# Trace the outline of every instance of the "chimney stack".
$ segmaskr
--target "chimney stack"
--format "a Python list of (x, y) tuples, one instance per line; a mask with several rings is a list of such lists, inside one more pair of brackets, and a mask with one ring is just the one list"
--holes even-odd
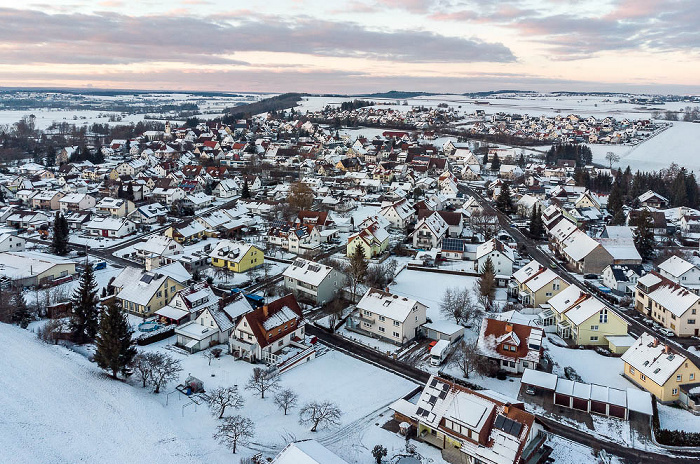
[(263, 316), (266, 318), (270, 317), (269, 316), (269, 312), (268, 305), (266, 304), (262, 306)]
[(507, 323), (506, 328), (505, 326), (505, 331), (508, 333), (513, 331), (513, 327), (512, 323)]

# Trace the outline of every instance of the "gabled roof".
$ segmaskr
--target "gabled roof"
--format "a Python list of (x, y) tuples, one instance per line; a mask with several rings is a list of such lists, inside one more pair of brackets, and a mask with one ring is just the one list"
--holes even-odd
[(622, 360), (631, 366), (652, 381), (658, 385), (663, 386), (676, 371), (686, 362), (692, 362), (686, 358), (683, 354), (675, 352), (674, 350), (660, 342), (653, 336), (645, 332), (637, 340), (622, 356)]
[[(295, 330), (303, 319), (302, 311), (293, 295), (289, 294), (254, 310), (245, 314), (243, 317), (253, 332), (258, 344), (263, 348), (271, 344)], [(268, 331), (291, 320), (296, 320), (296, 324), (291, 324), (286, 330), (282, 330), (274, 333), (270, 332), (269, 337), (265, 337)]]
[(411, 313), (415, 305), (426, 306), (416, 300), (403, 297), (376, 289), (370, 288), (358, 303), (357, 308), (361, 310), (366, 310), (393, 320), (401, 322), (405, 321)]

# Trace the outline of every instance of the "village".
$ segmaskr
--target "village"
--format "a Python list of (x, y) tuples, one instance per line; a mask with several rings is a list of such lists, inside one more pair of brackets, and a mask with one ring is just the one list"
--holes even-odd
[[(87, 386), (98, 391), (102, 382), (125, 382), (118, 395), (133, 395), (170, 428), (178, 424), (200, 445), (194, 460), (235, 458), (247, 463), (379, 463), (422, 464), (430, 462), (507, 464), (557, 462), (684, 462), (697, 458), (700, 437), (700, 231), (700, 193), (693, 174), (676, 165), (654, 174), (612, 168), (616, 154), (611, 152), (608, 166), (593, 164), (589, 144), (640, 144), (666, 128), (660, 121), (574, 115), (538, 117), (480, 110), (465, 116), (452, 107), (384, 107), (369, 105), (344, 110), (339, 106), (303, 113), (292, 108), (235, 119), (156, 123), (135, 137), (119, 138), (84, 131), (77, 137), (60, 133), (61, 145), (4, 163), (0, 175), (0, 322), (1, 337), (16, 345), (8, 352), (41, 358), (42, 341), (66, 351), (47, 353), (60, 368), (106, 372)], [(540, 151), (484, 140), (495, 133), (552, 146)], [(54, 128), (22, 135), (35, 140), (60, 139)], [(159, 438), (144, 429), (144, 435), (159, 450)]]

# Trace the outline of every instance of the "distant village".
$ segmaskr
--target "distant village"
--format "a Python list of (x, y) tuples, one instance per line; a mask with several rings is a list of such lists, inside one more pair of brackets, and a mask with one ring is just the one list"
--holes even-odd
[[(164, 124), (123, 140), (87, 132), (50, 152), (38, 151), (5, 163), (0, 173), (0, 291), (23, 305), (0, 303), (0, 320), (34, 328), (50, 343), (92, 344), (96, 333), (76, 332), (76, 314), (86, 274), (95, 279), (98, 307), (119, 307), (130, 325), (134, 346), (182, 359), (190, 373), (169, 379), (191, 402), (212, 402), (204, 390), (206, 363), (220, 357), (258, 366), (250, 383), (265, 395), (265, 381), (277, 386), (294, 368), (312, 370), (333, 349), (396, 372), (420, 385), (414, 394), (392, 399), (385, 428), (406, 438), (406, 455), (425, 455), (430, 448), (446, 461), (504, 464), (545, 462), (553, 448), (552, 435), (575, 436), (607, 446), (609, 438), (584, 424), (622, 428), (639, 442), (615, 441), (623, 448), (686, 446), (698, 437), (675, 429), (700, 411), (700, 360), (695, 349), (700, 331), (700, 216), (697, 185), (693, 176), (676, 166), (659, 175), (668, 192), (654, 187), (655, 180), (594, 164), (582, 154), (582, 144), (637, 144), (667, 127), (654, 121), (557, 115), (553, 117), (477, 112), (464, 118), (448, 107), (394, 109), (378, 105), (345, 110), (333, 106), (303, 115), (282, 111), (238, 120)], [(258, 454), (281, 464), (299, 462), (294, 456), (327, 456), (318, 442), (288, 443), (280, 453)], [(497, 134), (563, 147), (548, 154), (492, 142), (481, 137)], [(380, 136), (345, 135), (340, 128), (380, 128)], [(341, 423), (339, 414), (308, 425), (331, 428)], [(30, 137), (52, 139), (54, 129)]]

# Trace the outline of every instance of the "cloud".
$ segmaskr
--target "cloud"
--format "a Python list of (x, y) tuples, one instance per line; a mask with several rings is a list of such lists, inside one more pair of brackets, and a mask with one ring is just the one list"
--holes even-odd
[[(92, 55), (96, 64), (115, 59), (121, 62), (142, 62), (156, 59), (189, 61), (193, 63), (210, 63), (214, 57), (242, 52), (271, 52), (296, 53), (332, 57), (355, 57), (410, 62), (513, 62), (515, 58), (511, 51), (501, 43), (487, 43), (475, 38), (450, 37), (420, 30), (370, 30), (359, 24), (334, 22), (310, 17), (299, 16), (288, 19), (268, 16), (252, 17), (244, 12), (229, 12), (225, 19), (172, 15), (160, 15), (136, 17), (107, 12), (88, 15), (79, 13), (50, 15), (38, 11), (7, 9), (0, 9), (0, 42), (7, 48), (26, 52), (26, 57), (16, 56), (20, 63), (30, 63), (51, 57), (44, 50), (51, 50), (66, 63), (72, 63), (69, 51), (79, 50), (80, 62), (87, 62)], [(47, 62), (56, 62), (56, 58)]]

